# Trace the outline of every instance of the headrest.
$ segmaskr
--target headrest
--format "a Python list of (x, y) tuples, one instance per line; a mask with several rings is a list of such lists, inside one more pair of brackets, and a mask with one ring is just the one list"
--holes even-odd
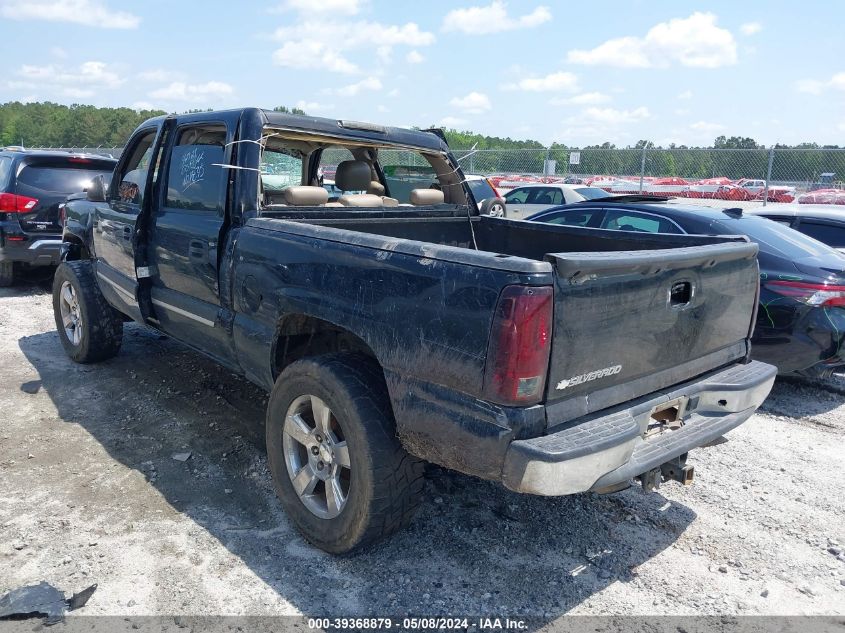
[(444, 203), (444, 194), (442, 190), (427, 188), (429, 189), (415, 189), (411, 190), (409, 199), (412, 205), (418, 206), (435, 205)]
[(338, 200), (343, 206), (358, 207), (380, 207), (384, 206), (384, 202), (380, 196), (369, 194), (358, 194), (356, 195), (347, 195), (341, 196)]
[(335, 177), (335, 183), (338, 188), (344, 191), (366, 191), (372, 180), (372, 176), (370, 167), (368, 163), (364, 161), (354, 160), (342, 161), (337, 167)]
[(312, 186), (288, 186), (282, 192), (285, 203), (292, 206), (318, 206), (324, 204), (328, 201), (328, 191), (322, 187)]

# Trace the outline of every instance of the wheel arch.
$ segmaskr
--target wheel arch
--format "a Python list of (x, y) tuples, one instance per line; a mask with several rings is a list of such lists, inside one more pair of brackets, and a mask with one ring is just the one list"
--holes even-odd
[(354, 352), (371, 358), (382, 368), (379, 358), (373, 349), (362, 337), (343, 326), (324, 319), (303, 313), (288, 313), (278, 319), (271, 348), (271, 373), (274, 381), (283, 370), (293, 362), (302, 358), (337, 352)]

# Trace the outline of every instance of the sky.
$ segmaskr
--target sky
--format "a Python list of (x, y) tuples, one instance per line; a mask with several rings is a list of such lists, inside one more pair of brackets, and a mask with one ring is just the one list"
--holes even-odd
[(523, 0), (428, 0), (424, 2), (369, 0), (145, 0), (0, 0), (0, 102), (16, 100), (153, 108), (176, 112), (197, 108), (297, 106), (314, 115), (402, 126), (440, 126), (492, 135), (580, 146), (608, 141), (624, 147), (644, 138), (659, 144), (711, 145), (717, 135), (749, 136), (764, 144), (811, 142), (845, 145), (845, 41), (841, 34), (845, 3), (818, 0), (681, 2), (664, 0), (594, 0), (588, 3)]

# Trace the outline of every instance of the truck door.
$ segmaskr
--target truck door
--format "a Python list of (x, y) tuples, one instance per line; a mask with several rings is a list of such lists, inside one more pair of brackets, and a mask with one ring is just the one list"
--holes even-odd
[(134, 233), (146, 194), (147, 175), (153, 166), (158, 128), (152, 127), (134, 135), (118, 164), (106, 193), (106, 202), (96, 204), (93, 220), (93, 240), (96, 259), (96, 269), (103, 291), (111, 302), (124, 308), (125, 312), (137, 320), (141, 320), (137, 297), (137, 283), (134, 252)]
[(151, 298), (161, 329), (179, 339), (225, 361), (233, 357), (230, 336), (219, 320), (221, 308), (218, 275), (221, 230), (224, 226), (228, 173), (221, 165), (228, 163), (231, 152), (226, 125), (213, 123), (193, 123), (177, 127), (160, 176), (158, 202), (151, 211), (147, 254), (151, 269)]

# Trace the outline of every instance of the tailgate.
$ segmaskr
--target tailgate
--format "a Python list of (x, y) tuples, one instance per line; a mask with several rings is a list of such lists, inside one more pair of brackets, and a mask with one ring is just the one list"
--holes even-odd
[(720, 244), (645, 251), (547, 254), (546, 258), (555, 268), (554, 327), (546, 402), (553, 402), (628, 383), (624, 389), (604, 391), (601, 406), (617, 404), (693, 377), (744, 355), (757, 301), (759, 280), (756, 243), (734, 242)]

